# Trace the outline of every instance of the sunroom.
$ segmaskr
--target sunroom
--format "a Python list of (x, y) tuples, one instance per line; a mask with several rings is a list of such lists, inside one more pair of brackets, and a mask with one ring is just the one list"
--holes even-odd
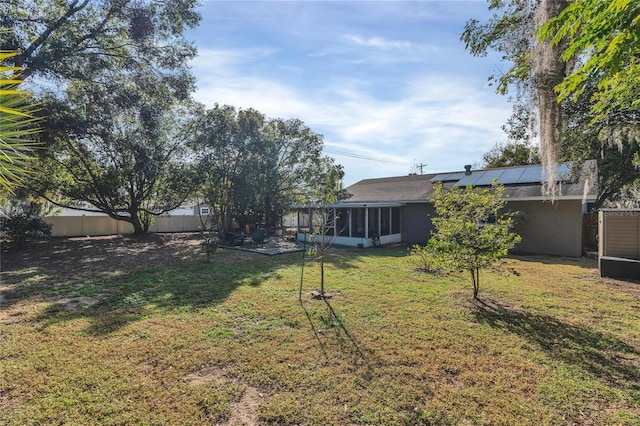
[(314, 204), (293, 206), (297, 214), (297, 239), (302, 242), (320, 241), (324, 235), (325, 243), (346, 246), (364, 248), (401, 242), (401, 211), (402, 203), (343, 203), (320, 205)]

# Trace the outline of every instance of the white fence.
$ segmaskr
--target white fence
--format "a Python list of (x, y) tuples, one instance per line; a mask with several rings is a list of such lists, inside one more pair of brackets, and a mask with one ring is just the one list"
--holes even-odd
[[(100, 236), (133, 233), (133, 225), (123, 221), (118, 221), (107, 216), (53, 216), (43, 218), (46, 222), (52, 225), (52, 236), (57, 237), (92, 236)], [(199, 216), (185, 215), (181, 216), (161, 216), (155, 217), (149, 229), (150, 232), (183, 232), (198, 231), (204, 229)]]

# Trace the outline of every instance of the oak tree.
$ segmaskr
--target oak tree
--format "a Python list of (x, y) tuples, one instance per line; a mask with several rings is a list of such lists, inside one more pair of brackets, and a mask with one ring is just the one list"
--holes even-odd
[(311, 192), (320, 185), (326, 176), (340, 169), (332, 160), (322, 154), (323, 138), (298, 119), (270, 119), (254, 109), (236, 110), (233, 106), (216, 106), (212, 109), (201, 113), (193, 126), (194, 140), (192, 146), (196, 154), (200, 172), (205, 181), (202, 191), (205, 203), (210, 204), (221, 229), (230, 229), (234, 218), (240, 226), (259, 224), (270, 228), (278, 226), (282, 215), (296, 199)]
[(11, 64), (21, 69), (20, 75), (24, 80), (35, 77), (61, 85), (74, 81), (109, 82), (114, 73), (127, 74), (142, 71), (162, 76), (162, 82), (172, 87), (184, 98), (193, 87), (193, 79), (188, 70), (187, 61), (196, 55), (195, 46), (183, 37), (184, 29), (198, 25), (200, 17), (196, 10), (198, 0), (70, 0), (66, 1), (50, 0), (1, 0), (0, 5), (0, 27), (14, 29), (10, 32), (0, 34), (0, 50), (10, 50), (19, 52)]
[(99, 84), (83, 84), (69, 88), (64, 99), (58, 99), (51, 93), (44, 100), (49, 115), (48, 125), (40, 138), (50, 149), (41, 154), (42, 170), (34, 179), (33, 186), (37, 193), (56, 205), (105, 213), (114, 219), (131, 223), (136, 234), (146, 233), (153, 218), (180, 206), (194, 189), (196, 177), (189, 163), (186, 144), (189, 134), (185, 129), (185, 108), (159, 97), (145, 97), (135, 90), (130, 82), (122, 81), (106, 88)]

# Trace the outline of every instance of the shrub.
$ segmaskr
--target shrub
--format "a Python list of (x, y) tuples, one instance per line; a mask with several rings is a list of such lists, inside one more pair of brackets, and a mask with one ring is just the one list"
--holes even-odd
[(204, 238), (200, 245), (203, 250), (207, 256), (207, 261), (210, 261), (211, 256), (216, 252), (220, 244), (220, 240), (213, 234), (207, 234)]
[(428, 248), (428, 247), (415, 244), (410, 249), (411, 260), (418, 270), (425, 272), (430, 272), (435, 273), (439, 272), (441, 268), (438, 265), (438, 259), (434, 255)]
[(34, 239), (46, 237), (50, 237), (51, 233), (51, 226), (42, 219), (28, 212), (20, 212), (10, 213), (0, 217), (0, 234), (2, 239), (17, 246), (23, 246)]

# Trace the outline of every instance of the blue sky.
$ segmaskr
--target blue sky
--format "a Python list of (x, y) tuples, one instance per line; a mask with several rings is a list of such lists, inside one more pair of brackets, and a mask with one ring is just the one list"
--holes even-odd
[(227, 104), (240, 108), (254, 108), (271, 118), (299, 118), (314, 131), (324, 135), (325, 152), (345, 167), (345, 185), (364, 179), (408, 174), (415, 163), (426, 163), (423, 172), (462, 170), (464, 165), (480, 161), (483, 153), (507, 138), (501, 128), (512, 111), (506, 97), (495, 94), (486, 79), (494, 70), (507, 68), (497, 57), (475, 58), (467, 52), (459, 38), (467, 21), (472, 18), (484, 20), (489, 16), (485, 0), (447, 1), (216, 1), (203, 2), (201, 26), (186, 35), (197, 44), (199, 55), (191, 64), (199, 86), (194, 98), (210, 107)]

